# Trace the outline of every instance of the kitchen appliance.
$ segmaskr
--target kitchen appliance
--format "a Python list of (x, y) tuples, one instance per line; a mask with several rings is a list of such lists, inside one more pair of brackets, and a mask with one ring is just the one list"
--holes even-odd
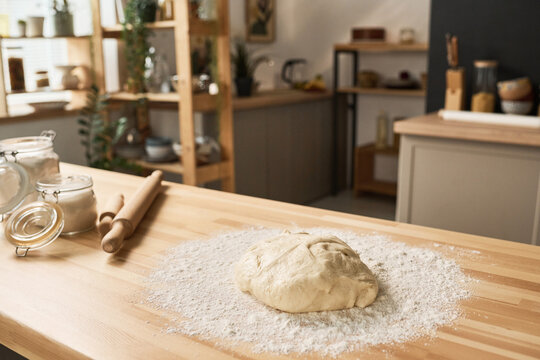
[(308, 62), (304, 59), (300, 58), (295, 58), (286, 60), (282, 68), (281, 75), (282, 80), (293, 88), (298, 89), (302, 89), (306, 82), (305, 73), (305, 66)]

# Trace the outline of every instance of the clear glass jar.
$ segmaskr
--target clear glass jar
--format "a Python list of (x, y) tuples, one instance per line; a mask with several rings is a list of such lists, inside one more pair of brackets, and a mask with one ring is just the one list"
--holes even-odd
[(475, 112), (493, 112), (495, 107), (497, 72), (497, 62), (490, 60), (479, 60), (474, 62), (475, 69), (472, 100), (471, 103), (471, 110)]
[(25, 83), (24, 66), (23, 61), (24, 55), (22, 47), (6, 47), (6, 55), (9, 74), (9, 90), (12, 92), (24, 92), (26, 89)]
[(43, 178), (38, 181), (36, 185), (36, 189), (39, 194), (39, 200), (45, 202), (59, 205), (63, 212), (64, 216), (64, 225), (62, 235), (72, 235), (91, 230), (95, 227), (97, 216), (96, 198), (92, 188), (93, 184), (92, 177), (85, 175), (70, 175), (68, 176), (57, 174), (47, 178)]
[(39, 90), (45, 90), (49, 89), (50, 84), (49, 80), (48, 71), (46, 70), (40, 70), (35, 72), (36, 89)]
[(40, 136), (12, 138), (0, 141), (0, 162), (13, 162), (23, 167), (27, 174), (29, 183), (32, 189), (34, 187), (38, 179), (50, 176), (59, 173), (59, 156), (54, 152), (53, 141), (56, 134), (53, 130), (43, 131)]

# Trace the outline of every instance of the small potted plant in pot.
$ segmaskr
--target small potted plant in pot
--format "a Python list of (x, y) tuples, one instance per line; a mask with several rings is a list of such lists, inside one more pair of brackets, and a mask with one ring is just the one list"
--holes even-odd
[(156, 0), (131, 0), (127, 6), (136, 12), (137, 16), (141, 22), (145, 23), (154, 22), (156, 21), (156, 16), (158, 5)]
[(26, 35), (26, 21), (22, 20), (18, 20), (18, 23), (17, 21), (19, 36), (21, 37), (25, 37)]
[(252, 54), (248, 51), (244, 42), (240, 41), (236, 41), (235, 46), (235, 53), (231, 54), (233, 64), (235, 73), (235, 79), (234, 79), (237, 91), (237, 95), (240, 97), (247, 97), (251, 96), (252, 92), (254, 79), (253, 76), (256, 69), (262, 62), (269, 62), (269, 58), (266, 56), (260, 56), (253, 58)]
[(62, 0), (61, 5), (59, 0), (53, 0), (53, 7), (54, 13), (53, 18), (54, 32), (54, 36), (57, 37), (74, 36), (73, 23), (73, 16), (70, 10), (69, 4), (67, 0)]

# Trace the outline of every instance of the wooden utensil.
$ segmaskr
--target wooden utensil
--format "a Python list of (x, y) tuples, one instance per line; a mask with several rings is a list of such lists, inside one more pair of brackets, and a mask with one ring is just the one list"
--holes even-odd
[(161, 188), (161, 182), (163, 175), (162, 171), (157, 170), (147, 177), (143, 183), (114, 218), (110, 231), (103, 237), (101, 244), (103, 250), (109, 253), (113, 253), (120, 249), (123, 243), (124, 239), (132, 235), (137, 226), (159, 192)]
[(122, 208), (124, 204), (124, 196), (120, 193), (116, 193), (110, 198), (105, 207), (101, 213), (99, 217), (97, 228), (102, 239), (108, 232), (109, 232), (111, 228), (112, 222), (114, 218)]
[(447, 33), (446, 38), (447, 56), (448, 64), (451, 68), (446, 71), (446, 83), (445, 106), (445, 110), (463, 110), (465, 102), (465, 72), (464, 68), (458, 68), (459, 61), (458, 48), (458, 40), (457, 36)]

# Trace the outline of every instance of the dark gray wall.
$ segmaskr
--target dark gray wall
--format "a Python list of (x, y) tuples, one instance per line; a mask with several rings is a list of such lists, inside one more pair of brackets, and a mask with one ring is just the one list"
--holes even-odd
[(523, 76), (529, 76), (535, 85), (535, 100), (538, 105), (538, 84), (540, 84), (540, 0), (432, 0), (431, 9), (428, 92), (426, 107), (428, 112), (439, 110), (444, 106), (445, 88), (445, 72), (447, 68), (445, 37), (445, 33), (449, 32), (459, 37), (459, 57), (460, 65), (466, 67), (467, 87), (467, 108), (469, 110), (473, 71), (473, 61), (479, 59), (493, 59), (499, 61), (498, 76), (499, 80), (505, 80)]

